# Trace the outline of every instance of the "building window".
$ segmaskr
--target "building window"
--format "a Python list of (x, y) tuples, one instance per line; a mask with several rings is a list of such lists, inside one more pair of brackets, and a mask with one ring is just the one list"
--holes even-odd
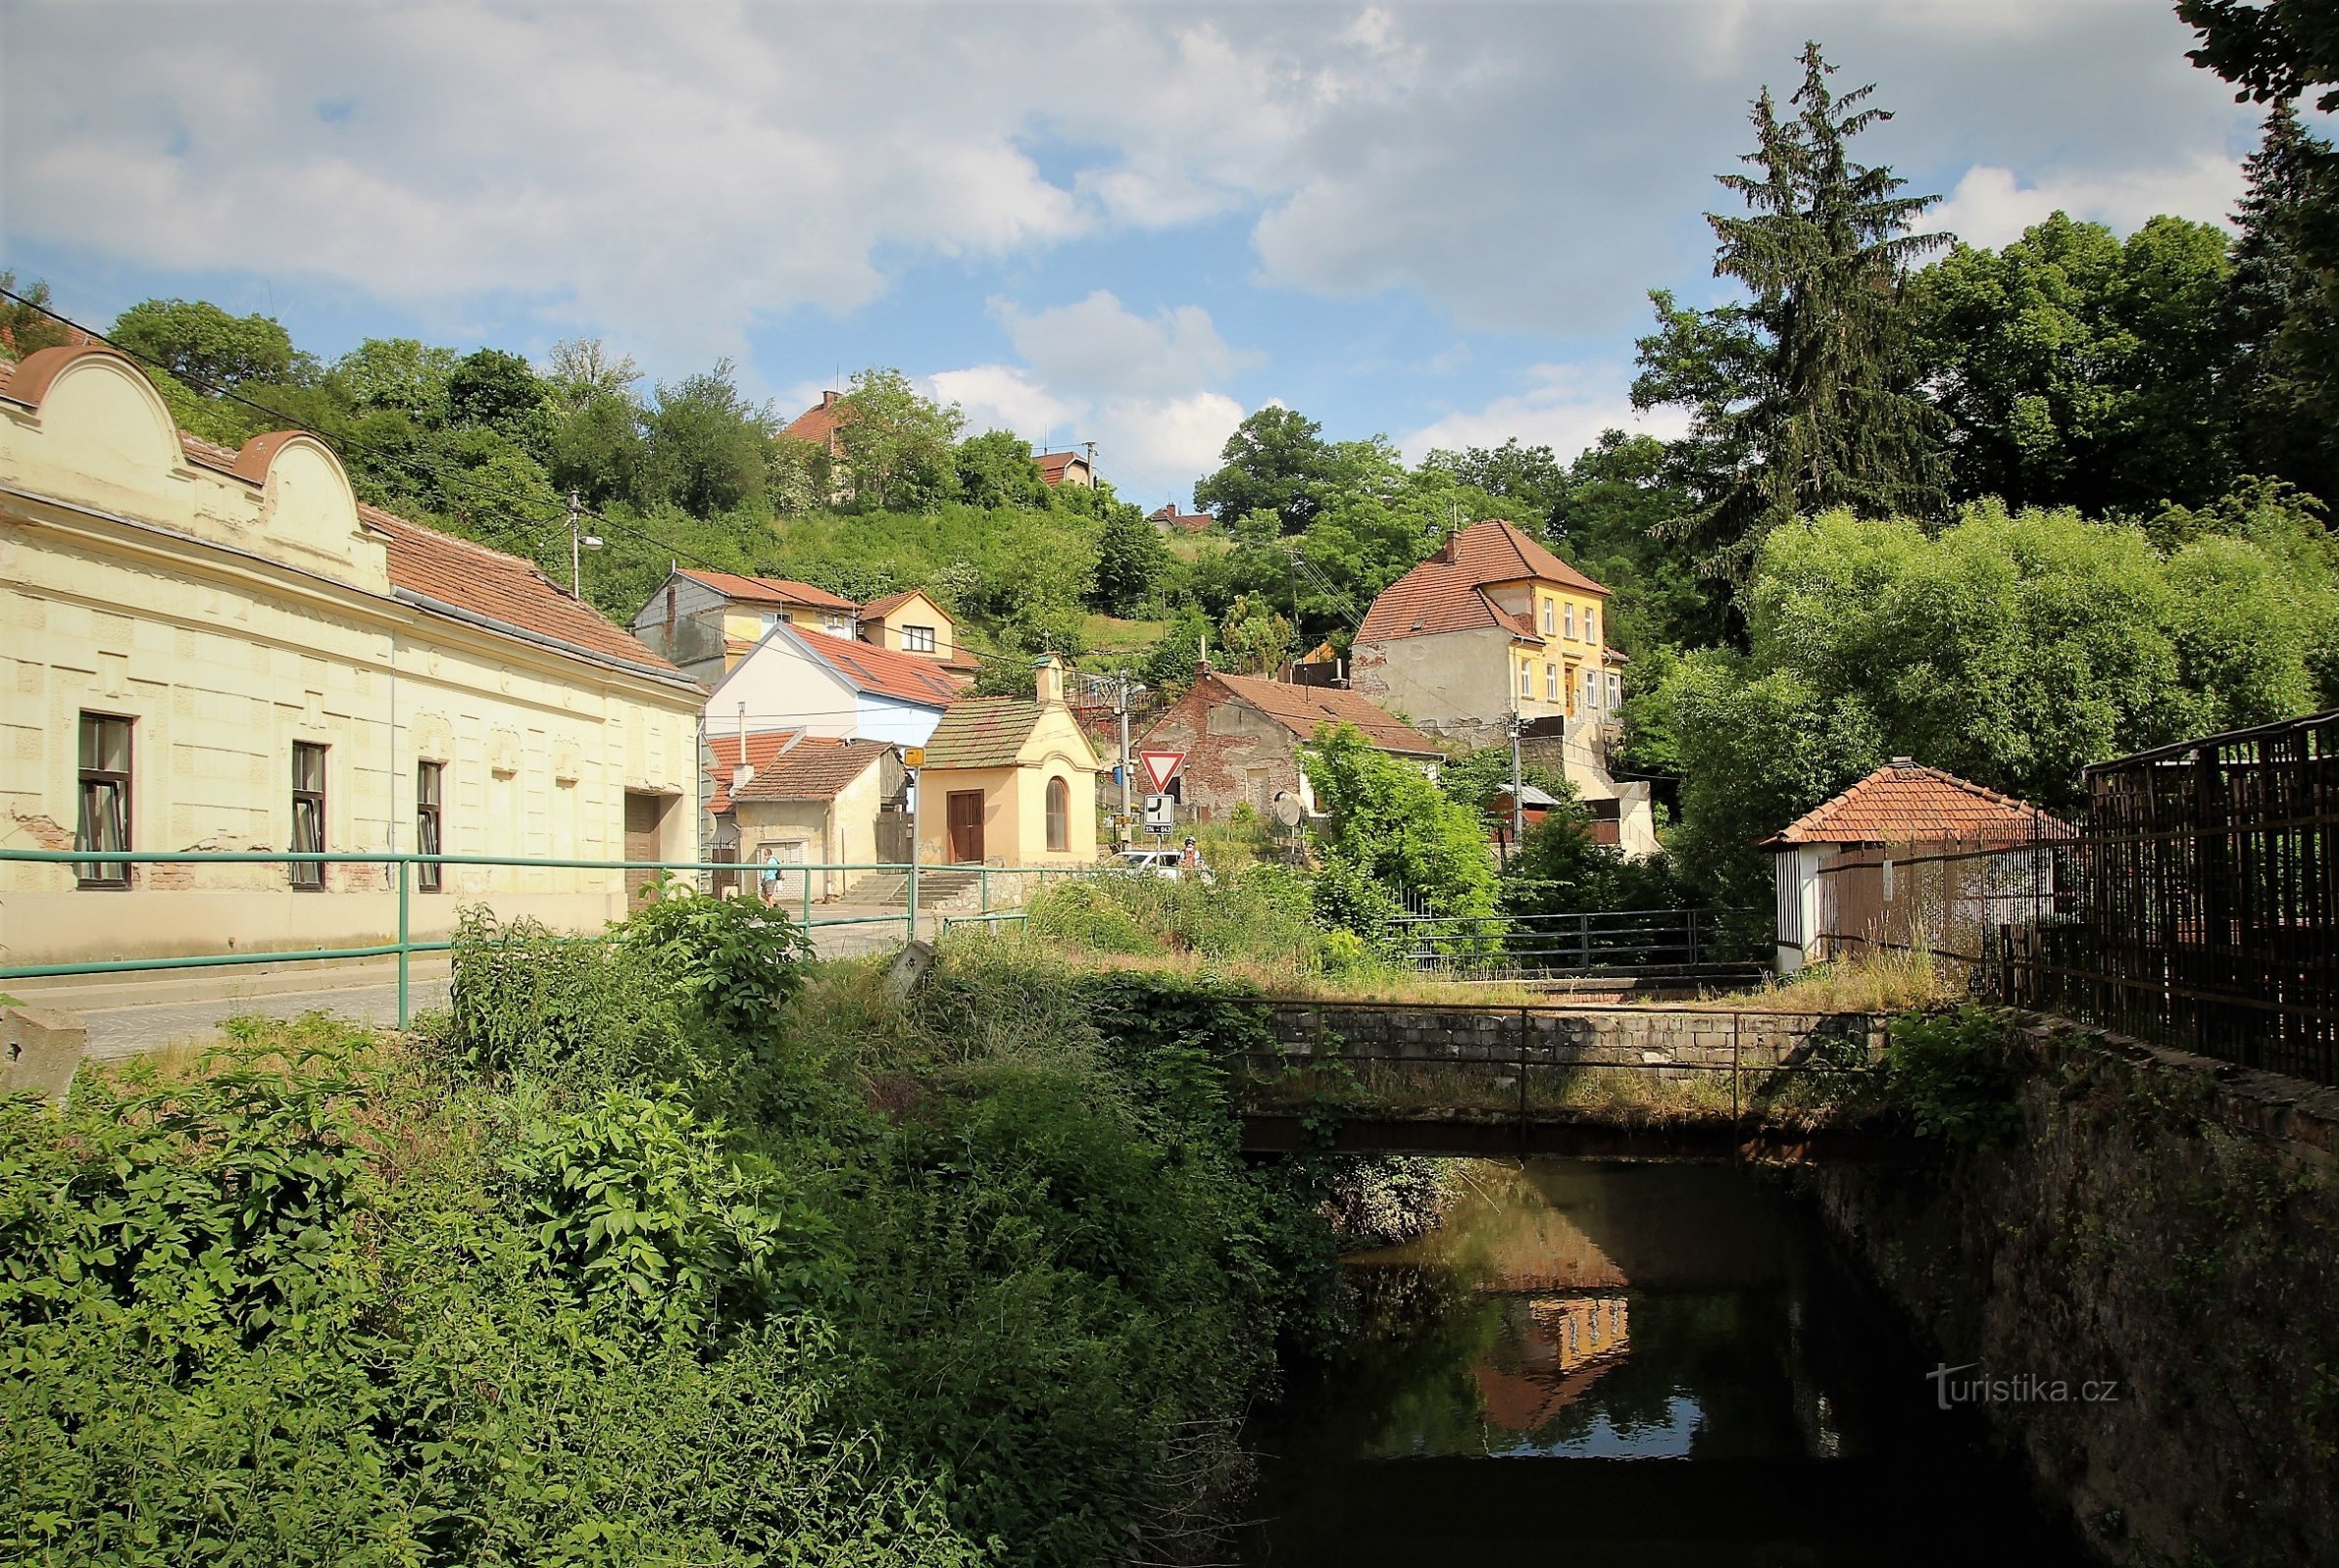
[(1566, 607), (1565, 626), (1567, 638), (1572, 640), (1576, 637), (1575, 618), (1575, 606), (1571, 603)]
[(1599, 642), (1598, 619), (1598, 612), (1596, 609), (1587, 607), (1584, 612), (1584, 640), (1595, 644)]
[(924, 654), (934, 653), (936, 644), (935, 629), (930, 626), (906, 625), (901, 629), (903, 651)]
[(1555, 630), (1556, 610), (1555, 601), (1546, 597), (1542, 602), (1542, 630), (1545, 635), (1551, 635)]
[(1066, 780), (1060, 777), (1050, 780), (1046, 788), (1045, 801), (1047, 849), (1052, 852), (1069, 851), (1069, 786)]
[(1613, 710), (1620, 708), (1620, 675), (1612, 671), (1606, 675), (1608, 707)]
[[(83, 712), (78, 719), (78, 806), (75, 848), (80, 850), (126, 852), (131, 849), (130, 818), (131, 718)], [(98, 861), (77, 862), (75, 869), (80, 887), (128, 888), (128, 861)]]
[(1599, 672), (1588, 669), (1584, 671), (1584, 687), (1583, 700), (1586, 709), (1597, 710), (1601, 705), (1600, 694), (1601, 690)]
[(1532, 664), (1522, 660), (1518, 666), (1518, 695), (1522, 698), (1532, 698)]
[[(326, 746), (296, 741), (292, 754), (292, 828), (289, 849), (302, 855), (325, 852)], [(323, 886), (323, 864), (315, 860), (290, 862), (288, 869), (290, 884), (294, 889), (322, 890)]]
[[(427, 856), (443, 854), (442, 821), (442, 784), (443, 764), (433, 761), (418, 762), (417, 783), (417, 853)], [(425, 861), (418, 866), (417, 887), (424, 893), (442, 892), (442, 865)]]
[(1547, 662), (1545, 666), (1547, 700), (1555, 702), (1559, 701), (1561, 696), (1559, 672), (1557, 664)]

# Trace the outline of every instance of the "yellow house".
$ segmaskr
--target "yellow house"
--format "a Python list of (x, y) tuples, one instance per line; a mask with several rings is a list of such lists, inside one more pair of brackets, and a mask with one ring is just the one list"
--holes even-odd
[[(106, 860), (102, 851), (251, 850), (391, 851), (567, 858), (691, 858), (695, 856), (699, 691), (678, 670), (520, 560), (360, 505), (332, 450), (298, 431), (257, 436), (233, 453), (182, 435), (145, 374), (118, 352), (86, 345), (43, 351), (0, 372), (0, 845), (93, 852), (85, 862), (0, 862), (0, 951), (14, 963), (376, 944), (396, 929), (395, 873), (384, 864), (170, 866)], [(414, 934), (443, 934), (459, 905), (489, 897), (501, 912), (586, 930), (626, 909), (631, 872), (447, 866), (415, 876)]]
[(910, 589), (873, 600), (859, 611), (856, 633), (859, 640), (886, 650), (930, 658), (955, 670), (970, 673), (979, 666), (971, 658), (962, 658), (956, 642), (954, 618), (921, 589)]
[(964, 698), (951, 706), (923, 748), (924, 762), (919, 778), (919, 829), (921, 861), (1023, 866), (1091, 864), (1096, 860), (1095, 783), (1100, 761), (1063, 696), (1063, 662), (1049, 654), (1036, 666), (1036, 698)]

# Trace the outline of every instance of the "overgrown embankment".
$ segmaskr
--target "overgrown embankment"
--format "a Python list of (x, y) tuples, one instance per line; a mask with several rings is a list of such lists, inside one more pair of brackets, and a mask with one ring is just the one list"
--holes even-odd
[(2331, 1293), (2339, 1247), (2339, 1092), (1973, 1008), (1960, 1014), (1895, 1025), (1893, 1090), (1916, 1113), (1931, 1154), (1920, 1167), (1830, 1166), (1805, 1177), (1832, 1226), (1937, 1342), (1950, 1374), (1944, 1396), (1979, 1401), (2025, 1451), (2044, 1488), (2068, 1502), (2091, 1544), (2111, 1562), (2228, 1567), (2339, 1561), (2339, 1308)]
[(42, 1563), (1041, 1564), (1204, 1560), (1246, 1477), (1233, 1424), (1272, 1369), (1278, 1340), (1321, 1334), (1338, 1305), (1324, 1192), (1299, 1168), (1253, 1170), (1239, 1158), (1218, 1059), (1256, 1016), (1241, 1000), (1184, 980), (1085, 973), (1026, 955), (952, 953), (913, 1000), (896, 999), (875, 963), (808, 966), (787, 924), (735, 900), (657, 902), (602, 942), (467, 922), (451, 1014), (411, 1039), (379, 1038), (323, 1019), (239, 1025), (240, 1047), (199, 1062), (147, 1064), (82, 1084), (67, 1110), (0, 1102), (0, 1558)]

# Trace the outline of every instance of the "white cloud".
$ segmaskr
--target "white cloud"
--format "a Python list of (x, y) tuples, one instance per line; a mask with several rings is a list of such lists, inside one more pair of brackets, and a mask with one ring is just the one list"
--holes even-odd
[(2133, 171), (2105, 175), (2049, 175), (2023, 185), (2011, 169), (1977, 165), (1967, 171), (1947, 199), (1927, 216), (1926, 228), (1954, 233), (1968, 244), (1995, 249), (2019, 236), (2023, 229), (2059, 210), (2078, 219), (2100, 221), (2127, 233), (2157, 214), (2170, 214), (2202, 220), (2223, 221), (2236, 204), (2244, 183), (2240, 160), (2203, 153), (2175, 167), (2157, 171)]
[(1149, 318), (1126, 310), (1113, 293), (1099, 289), (1076, 303), (1027, 313), (1010, 302), (994, 302), (993, 311), (1017, 350), (1051, 385), (1095, 394), (1181, 394), (1207, 387), (1256, 356), (1237, 354), (1222, 341), (1208, 311), (1192, 304), (1164, 309)]
[(1497, 446), (1514, 437), (1526, 446), (1547, 445), (1563, 463), (1571, 461), (1610, 427), (1671, 438), (1685, 432), (1688, 416), (1676, 410), (1664, 410), (1641, 416), (1631, 408), (1629, 396), (1630, 369), (1609, 363), (1538, 364), (1527, 372), (1528, 383), (1522, 390), (1498, 397), (1476, 410), (1456, 410), (1399, 439), (1399, 446), (1416, 463), (1432, 450)]

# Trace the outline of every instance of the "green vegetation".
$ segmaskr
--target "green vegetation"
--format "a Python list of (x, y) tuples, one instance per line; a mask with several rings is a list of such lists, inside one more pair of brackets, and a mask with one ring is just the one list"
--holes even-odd
[(2020, 1131), (2021, 1117), (2016, 1102), (2016, 1081), (2003, 1050), (2008, 1026), (2004, 1015), (1968, 1005), (1953, 1013), (1912, 1014), (1892, 1020), (1886, 1055), (1887, 1081), (1892, 1098), (1911, 1113), (1917, 1135), (1971, 1149), (1988, 1149), (2012, 1140)]
[(0, 1556), (38, 1563), (1073, 1563), (1203, 1556), (1245, 1472), (1231, 1427), (1286, 1336), (1308, 1341), (1336, 1311), (1322, 1194), (1304, 1170), (1251, 1171), (1235, 1154), (1219, 1057), (1259, 1037), (1239, 993), (1180, 976), (1093, 974), (997, 944), (955, 945), (914, 1001), (896, 1001), (876, 963), (804, 967), (798, 932), (751, 905), (665, 898), (599, 942), (470, 919), (458, 942), (455, 1008), (409, 1042), (319, 1019), (235, 1025), (238, 1044), (196, 1062), (86, 1078), (62, 1113), (23, 1099), (0, 1102), (0, 1411), (12, 1474)]

